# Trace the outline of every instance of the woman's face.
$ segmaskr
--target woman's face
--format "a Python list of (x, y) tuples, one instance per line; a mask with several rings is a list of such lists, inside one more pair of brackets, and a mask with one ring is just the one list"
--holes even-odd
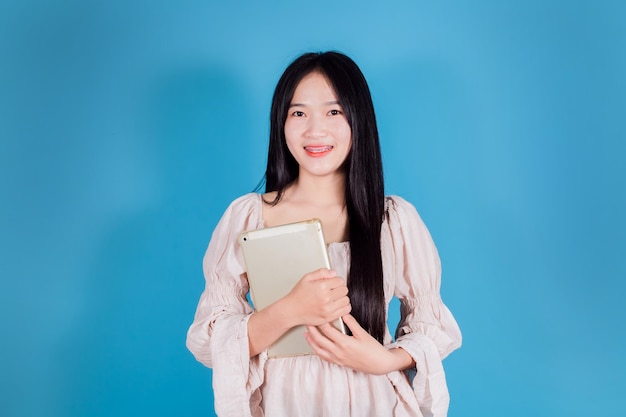
[(336, 95), (325, 76), (318, 72), (313, 72), (304, 77), (297, 86), (289, 107), (284, 129), (288, 149), (299, 164), (300, 175), (325, 176), (342, 173), (341, 168), (351, 148), (351, 128), (339, 103)]

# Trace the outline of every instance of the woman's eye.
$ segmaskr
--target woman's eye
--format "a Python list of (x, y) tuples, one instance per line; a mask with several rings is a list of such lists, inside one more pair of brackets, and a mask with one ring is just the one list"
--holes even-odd
[(340, 115), (342, 114), (341, 110), (335, 109), (334, 109), (330, 111), (329, 114), (334, 116), (339, 115)]
[(305, 114), (301, 111), (294, 111), (292, 114), (292, 116), (299, 117), (303, 117), (304, 115)]

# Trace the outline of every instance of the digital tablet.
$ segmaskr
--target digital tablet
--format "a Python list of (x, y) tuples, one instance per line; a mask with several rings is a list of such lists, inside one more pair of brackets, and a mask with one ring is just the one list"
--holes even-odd
[[(306, 274), (322, 268), (331, 268), (320, 219), (311, 220), (243, 232), (239, 238), (246, 265), (251, 297), (255, 310), (259, 311), (288, 294), (298, 281)], [(268, 348), (268, 357), (292, 356), (310, 354), (314, 352), (304, 338), (305, 326), (298, 326), (291, 329)], [(343, 322), (340, 317), (333, 325), (345, 334), (346, 330)]]

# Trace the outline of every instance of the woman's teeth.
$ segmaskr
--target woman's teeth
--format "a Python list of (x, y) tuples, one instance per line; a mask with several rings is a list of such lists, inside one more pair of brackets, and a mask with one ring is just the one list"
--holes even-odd
[(333, 147), (329, 145), (327, 146), (308, 146), (304, 147), (305, 151), (312, 153), (318, 153), (330, 151)]

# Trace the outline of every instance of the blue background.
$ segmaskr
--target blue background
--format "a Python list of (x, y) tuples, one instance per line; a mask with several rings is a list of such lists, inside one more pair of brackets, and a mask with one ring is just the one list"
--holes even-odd
[(626, 271), (626, 164), (626, 3), (619, 1), (516, 1), (278, 2), (3, 0), (0, 6), (0, 415), (7, 417), (56, 416), (212, 416), (211, 374), (185, 350), (185, 335), (202, 288), (201, 259), (215, 224), (231, 200), (255, 187), (264, 172), (270, 98), (279, 75), (294, 56), (309, 50), (339, 49), (353, 56), (369, 79), (379, 119), (388, 192), (400, 194), (416, 205), (438, 245), (444, 268), (442, 295), (464, 331), (464, 346), (445, 361), (452, 401), (449, 416), (622, 416), (625, 376), (624, 299)]

